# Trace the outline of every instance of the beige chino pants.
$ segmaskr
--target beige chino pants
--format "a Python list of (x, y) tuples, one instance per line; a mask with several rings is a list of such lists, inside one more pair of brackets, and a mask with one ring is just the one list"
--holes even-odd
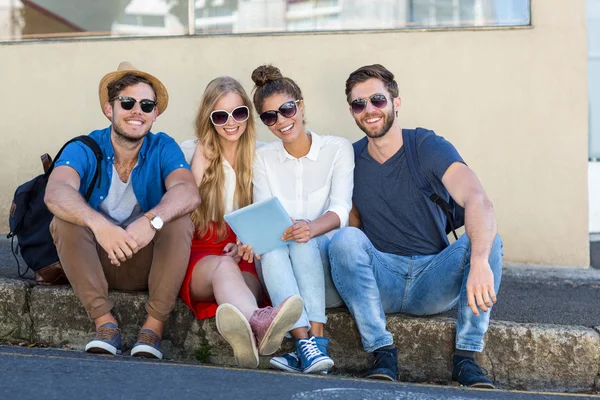
[(96, 241), (90, 229), (54, 217), (50, 225), (50, 230), (54, 240), (63, 269), (73, 288), (91, 318), (95, 319), (111, 311), (114, 305), (108, 298), (108, 289), (132, 291), (149, 291), (149, 299), (146, 305), (147, 314), (164, 323), (173, 308), (187, 269), (194, 228), (188, 214), (165, 225), (149, 244), (119, 266), (112, 265), (106, 252)]

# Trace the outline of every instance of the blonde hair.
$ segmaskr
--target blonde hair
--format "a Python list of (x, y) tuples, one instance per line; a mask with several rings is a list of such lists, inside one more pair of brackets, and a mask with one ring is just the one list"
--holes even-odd
[[(208, 166), (205, 171), (199, 188), (199, 192), (202, 202), (191, 216), (196, 228), (196, 232), (200, 238), (209, 232), (212, 236), (216, 229), (218, 241), (225, 239), (228, 232), (223, 216), (225, 212), (224, 195), (225, 179), (223, 165), (223, 148), (220, 137), (210, 119), (210, 115), (219, 99), (224, 95), (230, 93), (236, 93), (242, 98), (244, 105), (248, 107), (250, 111), (245, 132), (239, 137), (234, 168), (236, 176), (236, 186), (234, 196), (234, 204), (238, 209), (252, 203), (252, 171), (256, 141), (256, 134), (250, 99), (239, 82), (231, 77), (219, 77), (210, 82), (203, 93), (195, 122), (195, 135), (203, 147)], [(216, 222), (214, 227), (211, 222)]]

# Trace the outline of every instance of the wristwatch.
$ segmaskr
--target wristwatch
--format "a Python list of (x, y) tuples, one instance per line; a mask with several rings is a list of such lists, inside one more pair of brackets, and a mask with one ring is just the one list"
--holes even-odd
[(147, 218), (148, 218), (151, 226), (155, 231), (160, 231), (162, 228), (164, 224), (163, 220), (158, 216), (152, 213), (148, 212), (143, 215)]

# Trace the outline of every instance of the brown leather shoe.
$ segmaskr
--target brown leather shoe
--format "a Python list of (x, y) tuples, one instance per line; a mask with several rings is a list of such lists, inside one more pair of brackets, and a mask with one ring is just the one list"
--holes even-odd
[(50, 286), (57, 285), (68, 285), (69, 282), (59, 261), (55, 263), (41, 269), (35, 272), (35, 280), (38, 285)]

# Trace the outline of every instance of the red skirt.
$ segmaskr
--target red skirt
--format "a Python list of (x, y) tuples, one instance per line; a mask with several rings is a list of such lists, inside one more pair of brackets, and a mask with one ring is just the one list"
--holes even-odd
[[(210, 318), (215, 316), (218, 305), (215, 301), (209, 302), (200, 302), (191, 300), (190, 287), (193, 271), (198, 262), (207, 256), (212, 255), (222, 256), (224, 247), (229, 243), (236, 243), (236, 235), (227, 225), (227, 237), (221, 241), (217, 241), (217, 234), (215, 230), (211, 236), (210, 231), (200, 239), (195, 236), (192, 241), (190, 258), (186, 274), (179, 295), (184, 302), (193, 312), (198, 319), (203, 319)], [(242, 259), (238, 264), (239, 267), (242, 272), (250, 272), (258, 278), (254, 263), (250, 263)]]

